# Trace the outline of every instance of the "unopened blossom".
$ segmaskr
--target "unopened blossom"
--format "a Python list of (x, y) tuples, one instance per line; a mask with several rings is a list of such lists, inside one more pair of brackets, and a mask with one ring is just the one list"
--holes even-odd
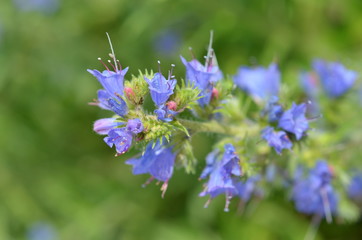
[(318, 75), (322, 86), (324, 90), (329, 97), (334, 98), (341, 96), (352, 87), (357, 78), (357, 72), (350, 70), (346, 69), (341, 63), (335, 62), (328, 62), (321, 60), (315, 60), (313, 63), (313, 67), (315, 71)]
[(305, 116), (306, 110), (306, 104), (304, 103), (297, 105), (293, 103), (291, 108), (283, 113), (280, 119), (279, 120), (278, 126), (283, 129), (295, 135), (297, 140), (300, 140), (303, 136), (305, 132), (309, 129), (309, 125), (308, 120)]
[(136, 118), (137, 119), (132, 119), (128, 120), (126, 128), (127, 130), (128, 131), (134, 134), (137, 134), (143, 131), (144, 128), (142, 123), (140, 119)]
[(122, 125), (124, 123), (118, 122), (117, 123), (117, 119), (113, 118), (105, 118), (97, 120), (94, 124), (93, 129), (96, 133), (97, 133), (101, 135), (107, 135), (109, 131), (118, 126)]
[(157, 116), (158, 119), (165, 122), (169, 122), (173, 120), (175, 115), (179, 114), (178, 113), (178, 112), (173, 110), (166, 104), (162, 104), (154, 111)]
[(273, 96), (278, 96), (280, 85), (280, 73), (278, 69), (277, 64), (271, 63), (268, 68), (258, 67), (253, 68), (251, 67), (240, 67), (237, 73), (233, 79), (235, 84), (240, 88), (246, 92), (257, 100), (266, 100)]

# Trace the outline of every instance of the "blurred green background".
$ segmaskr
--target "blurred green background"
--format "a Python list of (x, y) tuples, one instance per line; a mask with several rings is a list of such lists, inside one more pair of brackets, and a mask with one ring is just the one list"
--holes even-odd
[[(62, 239), (253, 239), (303, 239), (310, 220), (295, 211), (286, 194), (276, 191), (259, 203), (253, 202), (243, 215), (223, 212), (223, 197), (215, 199), (207, 209), (202, 208), (206, 199), (197, 197), (203, 186), (197, 179), (199, 172), (195, 175), (186, 175), (182, 169), (176, 171), (169, 184), (165, 199), (161, 199), (159, 187), (152, 184), (145, 188), (140, 187), (148, 176), (132, 176), (130, 166), (124, 165), (124, 160), (135, 153), (115, 158), (114, 153), (92, 130), (92, 124), (97, 119), (110, 116), (106, 111), (87, 105), (94, 98), (100, 86), (96, 79), (86, 72), (87, 68), (103, 69), (96, 57), (107, 58), (109, 47), (105, 32), (111, 35), (116, 53), (123, 66), (130, 66), (129, 73), (137, 74), (139, 69), (157, 69), (156, 61), (161, 60), (165, 72), (171, 62), (176, 64), (176, 77), (185, 75), (178, 54), (191, 58), (187, 48), (192, 45), (195, 55), (200, 59), (204, 56), (211, 28), (215, 31), (214, 46), (221, 68), (225, 73), (234, 74), (240, 64), (268, 64), (276, 58), (281, 68), (296, 73), (289, 81), (296, 82), (299, 69), (307, 68), (314, 57), (342, 61), (359, 71), (362, 52), (362, 0), (275, 0), (271, 1), (229, 0), (225, 1), (163, 0), (87, 0), (1, 0), (0, 8), (0, 239), (34, 239), (39, 240)], [(322, 224), (317, 239), (361, 239), (362, 225), (358, 223)], [(211, 149), (211, 140), (206, 134), (194, 139), (199, 160), (198, 171), (203, 167), (203, 158)]]

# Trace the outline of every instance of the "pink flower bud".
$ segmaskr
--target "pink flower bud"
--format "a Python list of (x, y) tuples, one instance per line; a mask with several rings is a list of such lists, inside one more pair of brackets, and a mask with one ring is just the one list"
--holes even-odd
[(212, 92), (211, 98), (214, 99), (216, 98), (216, 100), (219, 96), (219, 92), (215, 87), (214, 89), (213, 87)]
[(166, 103), (166, 105), (168, 108), (169, 109), (175, 111), (176, 111), (177, 107), (177, 106), (176, 102), (172, 101), (170, 101)]
[(125, 94), (129, 100), (131, 98), (134, 96), (135, 96), (135, 94), (132, 88), (126, 87), (124, 89)]

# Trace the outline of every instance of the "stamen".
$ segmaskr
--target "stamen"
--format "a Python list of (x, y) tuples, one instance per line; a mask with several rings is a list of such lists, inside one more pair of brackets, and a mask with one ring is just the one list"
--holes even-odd
[(108, 62), (113, 68), (116, 73), (117, 71), (116, 67), (112, 64), (111, 60), (108, 60)]
[(193, 59), (196, 59), (194, 54), (193, 51), (192, 47), (189, 47), (189, 50)]
[(104, 63), (100, 57), (98, 59), (106, 69), (108, 71), (110, 71), (106, 64)]
[(161, 74), (161, 64), (159, 60), (157, 61), (159, 69), (159, 73)]
[(118, 69), (116, 61), (116, 56), (114, 52), (111, 40), (109, 35), (107, 31), (106, 33), (107, 37), (109, 42), (112, 53), (112, 57), (110, 58), (113, 58), (116, 72), (118, 72)]
[(141, 186), (144, 187), (145, 187), (151, 183), (154, 179), (154, 177), (152, 176)]
[(225, 212), (229, 212), (229, 209), (230, 201), (232, 197), (230, 194), (229, 196), (227, 192), (225, 195), (226, 195), (226, 200), (224, 210)]
[(122, 69), (122, 68), (121, 64), (119, 60), (116, 60), (120, 69), (121, 71)]
[(165, 181), (161, 187), (161, 191), (162, 191), (161, 197), (164, 198), (164, 196), (168, 187), (168, 181)]
[(204, 205), (204, 208), (207, 208), (211, 202), (211, 198), (209, 199), (208, 199)]
[(320, 191), (320, 192), (322, 196), (323, 205), (324, 209), (325, 216), (328, 223), (331, 223), (332, 221), (331, 210), (328, 198), (327, 191), (326, 193), (325, 188), (322, 188)]
[(169, 72), (168, 80), (172, 79), (174, 76), (171, 74), (173, 74), (173, 70), (175, 66), (174, 64), (171, 64), (171, 70)]

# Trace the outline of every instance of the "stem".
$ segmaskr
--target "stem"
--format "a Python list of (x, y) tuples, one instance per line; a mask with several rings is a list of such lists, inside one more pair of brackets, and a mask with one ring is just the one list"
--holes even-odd
[(214, 120), (213, 120), (209, 122), (201, 122), (189, 120), (182, 119), (178, 119), (179, 122), (185, 127), (193, 134), (204, 132), (208, 132), (220, 134), (231, 135), (237, 135), (244, 136), (247, 134), (254, 134), (257, 130), (258, 132), (258, 128), (255, 124), (255, 126), (242, 127), (238, 126), (227, 125), (223, 125), (218, 122)]

